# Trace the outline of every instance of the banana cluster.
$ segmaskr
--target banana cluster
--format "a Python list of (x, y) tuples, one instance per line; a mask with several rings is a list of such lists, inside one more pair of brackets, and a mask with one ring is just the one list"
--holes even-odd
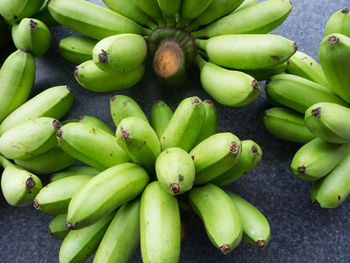
[(267, 95), (274, 108), (267, 110), (264, 115), (264, 125), (274, 135), (282, 139), (298, 143), (304, 144), (295, 155), (291, 163), (291, 168), (295, 176), (306, 181), (313, 181), (311, 192), (311, 199), (314, 204), (322, 208), (335, 208), (344, 202), (350, 193), (350, 182), (349, 178), (350, 168), (350, 128), (349, 124), (350, 118), (350, 15), (349, 9), (343, 9), (333, 14), (327, 23), (325, 30), (325, 36), (319, 47), (319, 57), (321, 65), (304, 53), (298, 51), (289, 61), (288, 74), (275, 75), (267, 81), (266, 86)]

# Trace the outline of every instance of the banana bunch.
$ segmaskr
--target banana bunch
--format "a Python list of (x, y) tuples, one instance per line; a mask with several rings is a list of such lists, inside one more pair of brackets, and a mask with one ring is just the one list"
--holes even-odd
[(350, 171), (350, 129), (349, 125), (350, 115), (350, 35), (349, 27), (350, 23), (350, 13), (348, 9), (344, 9), (333, 14), (327, 23), (325, 30), (325, 36), (319, 47), (319, 58), (321, 65), (304, 53), (298, 52), (289, 60), (288, 74), (280, 74), (274, 76), (266, 82), (266, 91), (271, 104), (276, 107), (266, 111), (264, 115), (264, 125), (274, 135), (282, 139), (297, 143), (304, 144), (296, 153), (291, 163), (292, 172), (297, 177), (304, 180), (313, 182), (311, 193), (311, 200), (317, 206), (323, 208), (335, 208), (344, 202), (350, 193), (350, 183), (348, 175)]

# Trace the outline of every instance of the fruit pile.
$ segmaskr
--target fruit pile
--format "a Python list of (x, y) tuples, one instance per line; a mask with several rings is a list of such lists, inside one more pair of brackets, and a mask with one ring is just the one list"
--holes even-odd
[(291, 164), (291, 168), (295, 176), (307, 181), (314, 181), (311, 192), (311, 200), (317, 206), (324, 208), (335, 208), (345, 201), (350, 192), (350, 150), (349, 146), (350, 138), (350, 88), (350, 13), (348, 9), (343, 9), (332, 15), (325, 28), (325, 37), (319, 47), (319, 57), (321, 65), (304, 53), (298, 52), (290, 59), (290, 64), (286, 74), (275, 75), (266, 82), (266, 92), (271, 104), (277, 107), (265, 111), (264, 121), (266, 128), (274, 135), (288, 141), (305, 144), (295, 155)]

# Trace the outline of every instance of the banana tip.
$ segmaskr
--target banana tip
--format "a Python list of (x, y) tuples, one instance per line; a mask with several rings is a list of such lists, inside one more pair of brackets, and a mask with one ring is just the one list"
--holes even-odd
[(314, 109), (311, 111), (312, 116), (316, 118), (320, 118), (321, 116), (321, 107), (318, 107)]
[(110, 102), (114, 102), (115, 101), (117, 96), (113, 96), (110, 98)]
[(257, 247), (261, 250), (265, 250), (264, 249), (266, 245), (266, 241), (264, 240), (258, 240), (256, 243)]
[(33, 179), (32, 178), (28, 178), (26, 181), (26, 189), (29, 189), (27, 190), (34, 188), (35, 187), (35, 183)]
[(350, 14), (350, 13), (349, 9), (346, 8), (342, 10), (341, 9), (341, 13), (346, 14)]
[(213, 101), (209, 99), (207, 99), (206, 98), (205, 103), (209, 105), (213, 104)]
[(222, 245), (220, 248), (221, 252), (225, 255), (229, 254), (230, 252), (230, 245), (228, 244), (224, 244), (226, 245)]
[(74, 76), (76, 77), (79, 77), (79, 69), (77, 66), (74, 72)]
[(72, 222), (71, 224), (68, 220), (66, 223), (66, 227), (68, 230), (72, 230), (73, 228)]
[(38, 210), (40, 209), (40, 205), (37, 199), (35, 199), (34, 202), (33, 207)]
[(295, 51), (299, 50), (298, 49), (296, 42), (295, 41), (293, 45), (294, 51)]
[(339, 38), (337, 36), (333, 35), (329, 37), (328, 38), (328, 43), (331, 44), (336, 44), (339, 40)]
[(81, 116), (78, 121), (78, 122), (82, 122), (84, 120), (85, 116)]
[(39, 27), (38, 23), (37, 23), (33, 20), (31, 19), (29, 22), (29, 28), (32, 30), (34, 30), (38, 28)]
[(63, 134), (63, 130), (61, 129), (59, 129), (56, 134), (57, 139), (62, 139)]
[(253, 90), (255, 90), (259, 89), (259, 83), (255, 80), (252, 81), (252, 86)]
[(159, 99), (160, 100), (157, 100), (153, 103), (155, 104), (159, 104), (163, 102), (163, 101)]
[(170, 185), (170, 189), (172, 193), (176, 194), (180, 192), (180, 188), (179, 184), (175, 183), (173, 183)]
[(52, 238), (53, 238), (53, 234), (50, 227), (48, 229), (49, 237)]
[(31, 52), (30, 51), (26, 49), (20, 49), (20, 51), (27, 54)]
[(265, 82), (266, 87), (267, 86), (272, 82), (272, 78), (268, 78)]
[(73, 89), (69, 86), (67, 85), (66, 87), (69, 92), (73, 93)]
[(229, 149), (231, 153), (236, 154), (238, 152), (239, 148), (238, 144), (234, 141), (230, 143), (230, 145)]
[(52, 125), (55, 130), (59, 130), (62, 126), (62, 125), (59, 121), (55, 120), (53, 120)]
[(197, 98), (193, 98), (192, 103), (192, 104), (196, 106), (200, 104), (201, 104), (201, 103), (200, 99), (196, 97)]
[(254, 144), (251, 148), (251, 150), (253, 154), (254, 155), (256, 155), (258, 153), (258, 149)]
[(101, 52), (98, 56), (100, 62), (104, 64), (108, 64), (109, 63), (108, 56), (107, 52), (105, 50), (101, 50)]
[(131, 134), (127, 131), (129, 130), (123, 130), (122, 129), (121, 134), (122, 139), (127, 140), (129, 139), (130, 135)]
[(306, 173), (306, 167), (304, 166), (299, 166), (297, 169), (298, 174), (303, 175)]
[(315, 199), (313, 203), (316, 207), (322, 208), (321, 204)]

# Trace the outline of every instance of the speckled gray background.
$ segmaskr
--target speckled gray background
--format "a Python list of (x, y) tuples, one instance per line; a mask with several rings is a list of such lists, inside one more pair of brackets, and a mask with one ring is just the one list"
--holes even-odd
[[(269, 106), (264, 91), (255, 102), (243, 108), (230, 108), (217, 105), (219, 116), (219, 131), (231, 131), (242, 139), (252, 139), (260, 144), (264, 152), (262, 163), (250, 174), (227, 188), (240, 194), (259, 208), (267, 217), (271, 225), (272, 235), (271, 241), (265, 251), (261, 252), (242, 244), (228, 256), (223, 256), (210, 242), (206, 235), (202, 223), (196, 218), (192, 224), (187, 237), (182, 246), (181, 262), (328, 262), (350, 262), (350, 199), (337, 209), (328, 211), (319, 209), (312, 205), (309, 198), (310, 184), (295, 178), (289, 170), (290, 161), (299, 146), (295, 144), (285, 142), (271, 136), (264, 128), (261, 115)], [(0, 262), (58, 262), (58, 256), (60, 241), (49, 239), (47, 231), (48, 225), (52, 217), (37, 211), (33, 208), (11, 208), (0, 196)], [(60, 27), (52, 29), (54, 41), (50, 50), (46, 55), (37, 59), (37, 76), (33, 94), (55, 85), (67, 84), (75, 90), (75, 103), (68, 116), (74, 118), (87, 114), (97, 116), (114, 127), (109, 111), (109, 97), (113, 94), (100, 94), (89, 92), (78, 85), (73, 76), (74, 65), (64, 60), (57, 51), (57, 41), (71, 33), (69, 30)], [(323, 29), (329, 16), (337, 10), (350, 6), (349, 0), (293, 0), (294, 8), (286, 22), (275, 32), (297, 42), (299, 49), (317, 58), (317, 49), (323, 35)], [(192, 69), (190, 82), (180, 90), (166, 89), (159, 84), (149, 64), (144, 78), (137, 86), (121, 93), (131, 96), (138, 101), (148, 115), (153, 101), (162, 98), (174, 109), (181, 100), (189, 96), (197, 95), (204, 99), (209, 97), (201, 88), (197, 69)], [(142, 262), (138, 251), (132, 262)], [(1, 51), (3, 56), (11, 51)]]

